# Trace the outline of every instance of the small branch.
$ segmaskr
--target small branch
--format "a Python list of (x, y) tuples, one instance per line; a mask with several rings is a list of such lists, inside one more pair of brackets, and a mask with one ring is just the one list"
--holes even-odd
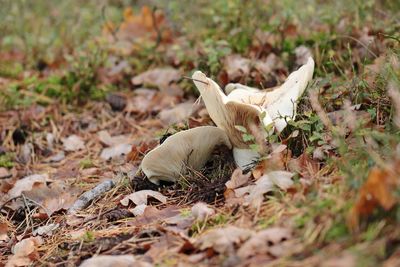
[(107, 180), (99, 184), (90, 190), (82, 194), (69, 209), (68, 212), (70, 214), (75, 214), (76, 212), (85, 208), (96, 198), (108, 191), (115, 186), (115, 183), (111, 180)]
[(196, 79), (186, 76), (182, 76), (182, 78), (190, 80), (199, 82), (204, 84), (209, 85), (209, 83), (207, 82), (205, 82), (201, 80)]
[(152, 20), (154, 29), (157, 35), (156, 43), (153, 49), (156, 49), (158, 47), (162, 40), (162, 34), (160, 28), (158, 26), (156, 17), (156, 13), (157, 7), (154, 7), (151, 14), (152, 16)]

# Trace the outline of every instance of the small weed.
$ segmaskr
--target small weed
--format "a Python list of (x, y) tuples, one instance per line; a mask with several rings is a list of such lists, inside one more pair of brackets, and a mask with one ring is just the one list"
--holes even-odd
[(14, 155), (10, 153), (5, 153), (7, 154), (0, 155), (0, 167), (11, 168), (14, 166), (14, 161), (13, 163), (14, 157)]
[(80, 168), (84, 169), (89, 168), (94, 166), (94, 165), (91, 159), (87, 158), (85, 159), (84, 159), (79, 162)]

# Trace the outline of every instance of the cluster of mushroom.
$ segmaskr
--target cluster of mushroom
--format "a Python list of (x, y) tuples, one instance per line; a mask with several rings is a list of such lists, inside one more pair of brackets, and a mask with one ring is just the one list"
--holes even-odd
[(196, 71), (192, 76), (193, 80), (203, 99), (207, 110), (216, 127), (212, 126), (203, 126), (179, 132), (169, 137), (166, 141), (149, 152), (144, 158), (141, 164), (141, 169), (151, 182), (159, 184), (160, 180), (175, 182), (180, 177), (187, 167), (197, 170), (201, 169), (210, 157), (216, 146), (222, 144), (233, 149), (233, 156), (238, 167), (243, 169), (259, 157), (262, 150), (256, 151), (249, 147), (249, 141), (245, 141), (243, 137), (243, 129), (258, 139), (265, 139), (274, 132), (281, 132), (287, 125), (287, 121), (294, 119), (296, 115), (297, 101), (302, 95), (313, 75), (314, 69), (314, 60), (310, 57), (307, 63), (289, 75), (285, 82), (274, 90), (261, 90), (239, 84), (228, 84), (225, 88), (226, 95), (222, 90), (219, 85), (200, 71)]

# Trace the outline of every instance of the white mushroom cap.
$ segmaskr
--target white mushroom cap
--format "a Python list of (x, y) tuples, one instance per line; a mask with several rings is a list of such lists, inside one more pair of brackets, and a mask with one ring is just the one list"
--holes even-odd
[(217, 145), (225, 145), (231, 149), (231, 145), (225, 132), (217, 127), (209, 126), (203, 126), (179, 132), (169, 137), (160, 145), (145, 155), (141, 164), (141, 168), (149, 180), (158, 185), (160, 180), (175, 182), (183, 173), (187, 167), (197, 170), (201, 169), (210, 157), (213, 151)]

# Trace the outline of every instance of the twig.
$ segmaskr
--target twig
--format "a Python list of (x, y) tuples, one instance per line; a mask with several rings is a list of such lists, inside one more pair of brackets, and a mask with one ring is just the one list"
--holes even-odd
[(196, 79), (186, 76), (182, 76), (182, 78), (187, 79), (194, 81), (200, 82), (204, 84), (209, 85), (209, 83), (207, 82), (205, 82), (201, 80)]
[(161, 31), (158, 26), (155, 12), (156, 14), (157, 7), (153, 7), (152, 14), (151, 12), (153, 25), (155, 31), (156, 31), (157, 36), (156, 43), (153, 49), (156, 49), (160, 44), (162, 40), (162, 35)]
[(115, 183), (111, 180), (106, 180), (95, 187), (89, 191), (88, 191), (81, 195), (69, 209), (68, 212), (70, 214), (74, 214), (78, 211), (81, 210), (89, 205), (91, 201), (92, 201), (115, 186)]
[(372, 55), (376, 58), (378, 58), (378, 57), (374, 52), (369, 49), (367, 45), (366, 45), (356, 38), (353, 37), (348, 35), (340, 35), (337, 37), (342, 38), (347, 38), (352, 40), (356, 42), (362, 46)]

